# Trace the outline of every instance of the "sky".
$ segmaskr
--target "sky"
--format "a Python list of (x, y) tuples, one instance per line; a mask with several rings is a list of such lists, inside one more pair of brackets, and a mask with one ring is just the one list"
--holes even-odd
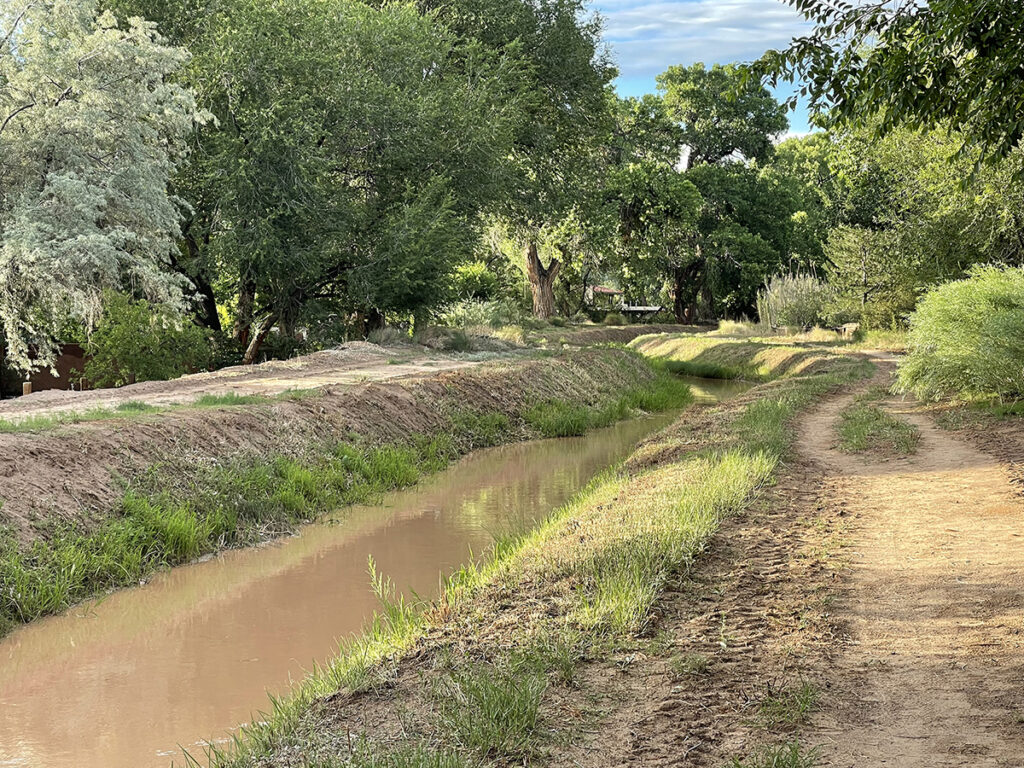
[[(808, 31), (811, 27), (792, 7), (780, 0), (593, 0), (592, 6), (605, 20), (605, 39), (610, 45), (621, 75), (615, 85), (621, 96), (637, 96), (656, 91), (655, 76), (674, 64), (724, 63), (757, 59), (766, 49), (785, 47), (794, 36)], [(801, 134), (809, 131), (806, 110), (800, 105), (790, 116), (790, 133)], [(792, 86), (784, 85), (776, 92), (780, 99), (788, 97), (794, 91)]]

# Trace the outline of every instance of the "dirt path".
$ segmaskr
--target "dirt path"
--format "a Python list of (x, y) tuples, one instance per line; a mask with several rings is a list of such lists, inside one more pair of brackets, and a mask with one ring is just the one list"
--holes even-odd
[(802, 732), (802, 742), (820, 745), (822, 764), (839, 768), (886, 766), (932, 768), (957, 766), (1018, 768), (1024, 764), (1024, 508), (1006, 467), (894, 400), (885, 405), (891, 413), (918, 426), (922, 439), (916, 456), (886, 461), (842, 454), (833, 448), (835, 423), (854, 397), (850, 395), (827, 402), (803, 421), (799, 450), (826, 471), (823, 501), (851, 518), (850, 572), (833, 610), (849, 632), (833, 662), (821, 671), (831, 686), (811, 727)]
[(15, 422), (25, 418), (64, 412), (79, 412), (94, 408), (114, 408), (127, 401), (144, 402), (155, 407), (191, 402), (206, 394), (273, 395), (292, 390), (385, 381), (469, 367), (478, 364), (478, 360), (457, 355), (429, 354), (404, 348), (387, 348), (364, 342), (351, 342), (337, 348), (286, 360), (274, 361), (252, 366), (235, 366), (212, 372), (189, 375), (170, 381), (145, 382), (120, 388), (85, 391), (50, 390), (15, 399), (0, 401), (0, 418)]

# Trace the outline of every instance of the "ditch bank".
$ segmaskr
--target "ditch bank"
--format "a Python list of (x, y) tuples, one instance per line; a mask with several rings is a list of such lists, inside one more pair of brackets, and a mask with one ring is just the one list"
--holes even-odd
[(421, 476), (474, 449), (539, 436), (561, 436), (612, 423), (635, 410), (657, 410), (680, 406), (690, 398), (686, 386), (653, 369), (639, 354), (623, 349), (583, 349), (388, 382), (241, 401), (219, 407), (191, 407), (54, 427), (34, 433), (0, 434), (0, 522), (5, 532), (0, 548), (0, 630), (61, 609), (105, 590), (138, 582), (156, 568), (186, 562), (208, 552), (269, 539), (329, 510), (369, 498), (382, 491), (412, 484)]
[[(859, 358), (820, 351), (822, 363), (811, 373), (782, 376), (720, 406), (687, 408), (674, 424), (639, 446), (622, 467), (603, 476), (529, 535), (496, 549), (484, 564), (467, 566), (448, 581), (438, 601), (410, 604), (381, 583), (382, 610), (362, 636), (346, 646), (338, 657), (275, 704), (265, 722), (246, 727), (232, 748), (207, 754), (210, 764), (223, 768), (331, 766), (444, 766), (448, 768), (518, 764), (579, 765), (581, 760), (618, 766), (643, 760), (621, 750), (631, 748), (634, 716), (646, 706), (649, 695), (622, 677), (649, 663), (667, 666), (675, 643), (662, 619), (665, 590), (678, 589), (724, 522), (746, 508), (791, 457), (795, 419), (809, 405), (870, 375), (871, 364)], [(718, 765), (731, 755), (708, 743), (704, 753)]]

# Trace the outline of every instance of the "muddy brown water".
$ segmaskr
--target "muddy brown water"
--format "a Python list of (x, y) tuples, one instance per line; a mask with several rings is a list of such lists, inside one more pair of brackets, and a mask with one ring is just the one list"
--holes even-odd
[[(440, 578), (488, 547), (496, 535), (523, 531), (567, 500), (594, 475), (628, 455), (637, 442), (672, 419), (665, 415), (628, 421), (581, 438), (533, 442), (479, 451), (409, 490), (388, 494), (379, 505), (350, 508), (326, 523), (307, 526), (297, 536), (259, 548), (228, 552), (209, 560), (159, 574), (143, 587), (122, 591), (20, 629), (0, 642), (0, 768), (164, 768), (181, 757), (180, 745), (199, 756), (206, 741), (220, 742), (267, 707), (267, 693), (282, 693), (310, 667), (331, 657), (340, 640), (359, 630), (377, 606), (367, 574), (368, 556), (399, 587), (428, 597), (437, 593)], [(700, 400), (734, 397), (749, 384), (690, 380)]]

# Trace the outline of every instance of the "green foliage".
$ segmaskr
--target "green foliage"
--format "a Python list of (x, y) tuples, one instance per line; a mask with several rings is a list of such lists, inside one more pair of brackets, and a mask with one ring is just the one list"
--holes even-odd
[(810, 275), (798, 274), (780, 274), (772, 277), (758, 295), (757, 305), (760, 322), (774, 328), (789, 326), (808, 328), (821, 323), (827, 306), (832, 297), (832, 291), (827, 284)]
[(5, 336), (7, 358), (22, 371), (52, 365), (67, 325), (88, 326), (98, 314), (105, 290), (131, 289), (177, 309), (183, 307), (181, 281), (168, 269), (178, 230), (178, 207), (168, 192), (168, 178), (186, 157), (186, 139), (196, 121), (204, 120), (189, 89), (180, 85), (179, 74), (188, 57), (187, 51), (164, 44), (151, 23), (136, 18), (121, 27), (110, 13), (100, 13), (94, 0), (43, 3), (14, 0), (0, 6), (0, 178), (4, 193), (0, 199), (0, 328)]
[(108, 294), (104, 302), (104, 311), (87, 345), (89, 358), (85, 366), (84, 377), (91, 384), (98, 387), (121, 386), (135, 381), (166, 380), (210, 367), (215, 355), (213, 339), (209, 332), (173, 314), (165, 308), (153, 305), (144, 300), (134, 301), (121, 294)]
[(622, 313), (617, 312), (610, 312), (605, 315), (602, 321), (603, 324), (607, 326), (622, 326), (630, 324), (628, 320)]
[(460, 299), (484, 302), (497, 298), (499, 290), (499, 284), (497, 276), (491, 271), (486, 263), (482, 261), (473, 261), (459, 266), (455, 271), (453, 277), (453, 292)]
[(944, 284), (927, 293), (911, 317), (907, 356), (900, 362), (898, 382), (900, 389), (926, 399), (954, 396), (969, 398), (992, 397), (1014, 399), (1024, 397), (1024, 268), (979, 267), (973, 270), (969, 278)]
[(983, 159), (998, 160), (1020, 146), (1024, 125), (1019, 118), (1019, 105), (1024, 99), (1024, 81), (1012, 75), (1020, 66), (1020, 29), (1024, 27), (1024, 6), (1016, 0), (928, 0), (922, 3), (896, 4), (881, 0), (858, 3), (836, 3), (829, 0), (788, 0), (816, 26), (813, 31), (794, 40), (788, 50), (767, 52), (757, 69), (804, 83), (798, 93), (809, 97), (810, 107), (825, 125), (859, 124), (875, 112), (882, 114), (875, 131), (877, 136), (903, 124), (911, 129), (944, 127), (961, 132), (962, 151), (979, 148)]
[(772, 139), (785, 132), (788, 127), (785, 109), (760, 82), (748, 77), (735, 65), (714, 65), (708, 70), (702, 62), (687, 67), (673, 66), (658, 76), (658, 87), (663, 93), (668, 114), (682, 125), (682, 144), (689, 148), (689, 165), (716, 164), (737, 154), (749, 160), (765, 160), (773, 151)]

